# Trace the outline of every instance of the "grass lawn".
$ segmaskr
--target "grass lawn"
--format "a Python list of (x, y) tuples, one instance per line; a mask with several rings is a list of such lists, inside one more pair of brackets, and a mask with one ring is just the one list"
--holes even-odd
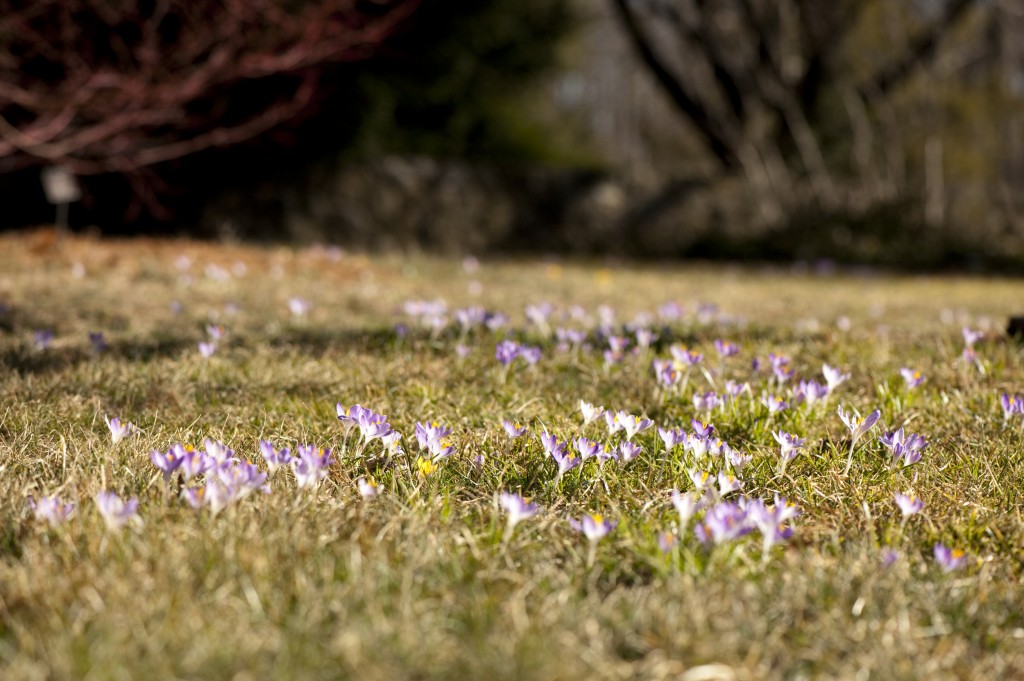
[[(0, 239), (0, 679), (772, 679), (1024, 679), (1024, 464), (1021, 453), (1024, 413), (1000, 399), (1024, 391), (1024, 348), (1002, 336), (1007, 315), (1024, 313), (1024, 284), (1014, 280), (710, 267), (690, 264), (641, 267), (563, 262), (462, 262), (427, 258), (367, 257), (326, 250), (256, 249), (180, 242), (53, 240), (42, 233)], [(512, 526), (503, 491), (530, 498), (537, 512)], [(839, 417), (838, 407), (881, 418), (858, 439)], [(137, 514), (99, 506), (95, 497), (104, 490), (138, 500)], [(291, 452), (270, 477), (259, 441)], [(583, 423), (580, 400), (623, 415)], [(338, 420), (337, 404), (371, 409), (361, 424)], [(820, 396), (824, 363), (849, 376)], [(138, 427), (115, 444), (105, 416)], [(784, 460), (777, 437), (803, 439), (792, 460)], [(894, 497), (899, 492), (924, 504), (905, 517)], [(365, 439), (375, 426), (402, 434), (401, 440)], [(583, 437), (598, 452), (573, 468)], [(565, 444), (564, 474), (545, 448)], [(650, 418), (655, 425), (633, 434), (629, 415)], [(525, 435), (511, 439), (501, 420), (525, 425)], [(495, 358), (502, 340), (514, 357), (506, 367)], [(735, 343), (736, 354), (722, 358), (714, 342)], [(925, 380), (912, 388), (900, 372), (905, 367)], [(715, 427), (703, 438), (694, 417)], [(966, 347), (963, 327), (981, 334)], [(879, 440), (902, 427), (896, 443)]]

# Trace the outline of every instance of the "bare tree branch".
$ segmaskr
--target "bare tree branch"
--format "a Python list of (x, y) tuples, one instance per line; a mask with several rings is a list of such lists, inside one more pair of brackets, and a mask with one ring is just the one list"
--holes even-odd
[(933, 58), (939, 43), (974, 3), (974, 0), (950, 0), (946, 6), (942, 15), (910, 42), (903, 54), (880, 68), (865, 82), (858, 87), (859, 91), (870, 100), (885, 95), (911, 75), (917, 67)]
[(628, 0), (611, 0), (628, 35), (642, 61), (674, 104), (696, 128), (702, 139), (712, 153), (725, 169), (738, 169), (741, 165), (734, 146), (701, 102), (685, 88), (655, 51), (651, 39), (642, 28), (638, 19), (633, 13)]

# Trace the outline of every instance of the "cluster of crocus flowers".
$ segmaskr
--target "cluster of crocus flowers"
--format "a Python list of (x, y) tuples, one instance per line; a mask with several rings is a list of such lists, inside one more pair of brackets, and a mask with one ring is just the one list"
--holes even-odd
[(878, 439), (884, 446), (890, 450), (892, 456), (891, 465), (894, 468), (901, 466), (905, 467), (910, 466), (920, 461), (922, 454), (928, 443), (922, 436), (915, 434), (906, 434), (901, 426), (895, 431), (883, 435)]
[[(267, 474), (259, 470), (255, 464), (239, 459), (232, 450), (222, 443), (208, 438), (204, 441), (205, 450), (198, 450), (178, 444), (173, 445), (165, 452), (153, 450), (150, 454), (151, 461), (163, 474), (166, 481), (170, 481), (175, 474), (179, 474), (184, 485), (181, 495), (185, 502), (194, 508), (206, 506), (215, 514), (234, 501), (241, 499), (257, 489), (268, 494), (269, 488), (266, 484)], [(269, 453), (268, 469), (275, 470), (282, 465), (288, 465), (281, 459), (288, 456), (288, 449), (278, 453), (269, 443), (261, 442), (260, 449), (265, 459)]]
[(528, 364), (533, 365), (538, 363), (542, 356), (542, 352), (539, 346), (531, 346), (523, 345), (511, 339), (506, 339), (499, 342), (496, 346), (495, 357), (502, 366), (508, 368), (516, 359), (521, 358)]
[(394, 452), (400, 437), (392, 428), (386, 416), (375, 412), (358, 404), (346, 408), (340, 403), (336, 404), (337, 419), (347, 426), (357, 425), (359, 429), (365, 444), (379, 438), (385, 443), (385, 449), (389, 452)]
[(799, 508), (776, 495), (773, 504), (769, 505), (759, 498), (750, 498), (741, 496), (735, 501), (719, 501), (707, 504), (702, 520), (695, 525), (694, 532), (700, 542), (706, 545), (718, 545), (733, 542), (756, 530), (762, 535), (763, 552), (766, 557), (771, 547), (788, 539), (793, 533), (792, 527), (786, 524), (799, 515)]
[(637, 434), (650, 428), (654, 425), (653, 421), (650, 419), (630, 414), (624, 411), (620, 411), (614, 414), (609, 411), (604, 414), (610, 435), (620, 430), (624, 432), (627, 440), (631, 440)]
[(427, 451), (431, 462), (435, 464), (453, 454), (454, 446), (450, 438), (453, 430), (442, 425), (437, 421), (426, 423), (415, 423), (415, 436), (420, 449)]
[(559, 441), (554, 435), (545, 432), (541, 434), (541, 441), (546, 453), (553, 458), (557, 466), (556, 481), (560, 479), (564, 474), (580, 465), (581, 459), (573, 456), (567, 452), (567, 443)]

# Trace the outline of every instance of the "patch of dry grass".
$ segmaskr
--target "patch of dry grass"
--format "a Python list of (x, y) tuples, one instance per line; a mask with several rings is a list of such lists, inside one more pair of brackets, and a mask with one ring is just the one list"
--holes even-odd
[[(1021, 429), (1003, 424), (999, 394), (1024, 390), (1021, 347), (1001, 339), (997, 326), (1020, 305), (1020, 283), (1009, 280), (902, 278), (679, 266), (641, 269), (578, 263), (490, 262), (469, 273), (457, 262), (164, 242), (107, 242), (22, 235), (0, 238), (0, 395), (0, 676), (6, 679), (63, 678), (609, 678), (757, 679), (772, 678), (1024, 678), (1024, 617)], [(708, 369), (719, 369), (711, 344), (718, 336), (738, 343), (742, 354), (724, 364), (725, 376), (751, 381), (758, 397), (769, 375), (750, 371), (751, 358), (787, 353), (798, 377), (818, 377), (823, 362), (844, 367), (852, 376), (824, 406), (791, 410), (772, 419), (751, 399), (711, 417), (724, 439), (754, 457), (743, 476), (748, 496), (784, 495), (802, 508), (792, 539), (763, 560), (758, 535), (707, 550), (686, 530), (676, 550), (662, 554), (656, 537), (677, 523), (668, 492), (691, 487), (683, 459), (666, 456), (652, 431), (638, 437), (646, 452), (630, 466), (569, 472), (558, 486), (536, 434), (545, 427), (561, 437), (607, 437), (596, 424), (580, 429), (579, 399), (650, 416), (661, 426), (686, 427), (695, 412), (689, 398), (659, 392), (646, 354), (605, 369), (600, 352), (559, 353), (552, 342), (524, 329), (523, 306), (541, 301), (615, 308), (619, 324), (672, 299), (694, 310), (699, 301), (716, 303), (723, 314), (707, 325), (690, 316), (670, 329), (676, 338), (704, 352)], [(318, 491), (301, 491), (285, 471), (271, 479), (272, 494), (244, 498), (216, 516), (189, 508), (168, 489), (148, 456), (177, 442), (200, 446), (210, 436), (255, 459), (258, 440), (333, 447), (339, 459)], [(436, 418), (453, 427), (457, 453), (425, 480), (404, 464), (374, 468), (334, 417), (337, 402), (363, 404), (387, 415), (415, 454), (414, 423)], [(538, 366), (514, 365), (504, 383), (494, 357), (495, 335), (477, 330), (465, 339), (470, 355), (457, 357), (458, 332), (394, 334), (405, 299), (441, 297), (453, 308), (473, 304), (508, 313), (521, 339), (543, 345)], [(842, 476), (849, 436), (834, 412), (837, 404), (882, 411), (886, 431), (902, 425), (931, 442), (920, 465), (893, 473), (874, 435), (858, 450), (850, 476)], [(103, 488), (139, 497), (143, 527), (107, 532), (92, 499)], [(529, 495), (544, 508), (506, 540), (496, 494), (509, 489)], [(593, 510), (620, 521), (588, 565), (586, 541), (565, 520)], [(55, 493), (78, 504), (74, 517), (56, 529), (34, 520), (26, 498)], [(806, 436), (809, 450), (778, 475), (776, 427)], [(968, 551), (968, 566), (947, 575), (930, 553), (937, 540)], [(991, 331), (977, 349), (982, 370), (960, 359), (962, 324)], [(892, 494), (914, 489), (926, 510), (902, 524)], [(222, 324), (228, 335), (210, 360), (196, 351), (208, 323)], [(103, 415), (131, 420), (143, 432), (112, 446)], [(375, 472), (384, 491), (373, 501), (359, 499), (354, 479)], [(529, 438), (510, 443), (499, 423), (506, 416), (531, 425)], [(917, 392), (903, 388), (901, 366), (920, 369), (929, 379)], [(287, 301), (297, 295), (314, 304), (307, 318), (291, 317)], [(33, 348), (33, 331), (48, 328), (56, 336), (49, 350)], [(89, 348), (88, 332), (102, 331), (110, 348), (99, 354)], [(882, 567), (884, 547), (900, 551), (894, 565)], [(690, 389), (706, 389), (706, 379), (695, 373)]]

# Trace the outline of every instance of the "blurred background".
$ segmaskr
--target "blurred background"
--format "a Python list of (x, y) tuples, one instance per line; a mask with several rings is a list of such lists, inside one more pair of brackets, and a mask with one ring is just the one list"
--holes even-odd
[(71, 231), (333, 244), (354, 249), (392, 249), (482, 254), (565, 253), (596, 256), (859, 263), (911, 269), (1018, 270), (1024, 259), (1024, 3), (1014, 0), (207, 0), (0, 0), (0, 229), (66, 223)]

